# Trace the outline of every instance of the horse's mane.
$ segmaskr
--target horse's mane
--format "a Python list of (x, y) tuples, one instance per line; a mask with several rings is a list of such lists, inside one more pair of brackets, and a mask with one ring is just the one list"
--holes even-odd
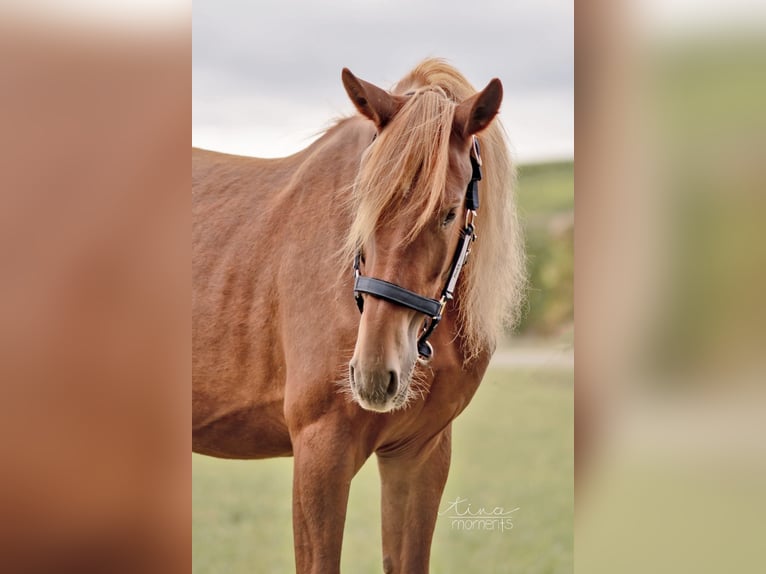
[[(374, 144), (366, 152), (351, 195), (355, 214), (346, 245), (348, 251), (355, 250), (367, 242), (384, 213), (395, 213), (416, 222), (405, 241), (413, 239), (424, 226), (442, 201), (449, 160), (449, 141), (456, 104), (477, 93), (465, 77), (442, 59), (427, 59), (418, 65), (393, 87), (392, 94), (414, 93)], [(458, 324), (470, 358), (488, 346), (492, 349), (504, 325), (513, 325), (517, 319), (525, 283), (525, 261), (522, 237), (517, 219), (513, 189), (515, 174), (503, 129), (498, 118), (479, 135), (484, 166), (480, 185), (481, 205), (477, 218), (478, 240), (474, 243), (469, 262), (461, 278), (457, 296)]]

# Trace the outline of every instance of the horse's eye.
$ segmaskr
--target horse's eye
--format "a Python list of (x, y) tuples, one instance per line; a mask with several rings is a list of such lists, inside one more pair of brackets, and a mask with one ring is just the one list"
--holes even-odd
[(450, 209), (450, 210), (447, 214), (444, 220), (443, 225), (447, 225), (454, 221), (456, 217), (456, 210), (454, 209)]

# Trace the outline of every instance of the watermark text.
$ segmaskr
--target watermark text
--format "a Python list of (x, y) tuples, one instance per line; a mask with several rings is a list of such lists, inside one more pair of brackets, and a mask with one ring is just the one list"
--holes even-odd
[(453, 501), (449, 501), (444, 509), (439, 512), (439, 516), (446, 516), (451, 522), (451, 528), (459, 530), (485, 530), (505, 532), (513, 529), (512, 514), (519, 510), (519, 506), (508, 510), (501, 506), (489, 507), (485, 506), (479, 507), (473, 506), (467, 498), (456, 497)]

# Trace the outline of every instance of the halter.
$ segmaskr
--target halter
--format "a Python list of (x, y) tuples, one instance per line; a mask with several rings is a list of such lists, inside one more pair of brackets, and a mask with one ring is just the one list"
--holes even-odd
[(478, 181), (482, 179), (480, 148), (477, 138), (473, 136), (470, 159), (472, 167), (472, 177), (466, 189), (466, 205), (467, 211), (465, 225), (460, 233), (460, 238), (452, 262), (448, 279), (439, 300), (423, 296), (395, 284), (379, 279), (361, 275), (360, 268), (361, 253), (357, 251), (353, 262), (354, 278), (354, 294), (359, 311), (363, 313), (364, 305), (363, 292), (424, 314), (427, 318), (417, 343), (419, 358), (424, 363), (429, 363), (433, 355), (433, 349), (428, 339), (441, 321), (447, 302), (453, 299), (458, 278), (470, 252), (472, 243), (476, 238), (474, 222), (479, 205), (479, 196)]

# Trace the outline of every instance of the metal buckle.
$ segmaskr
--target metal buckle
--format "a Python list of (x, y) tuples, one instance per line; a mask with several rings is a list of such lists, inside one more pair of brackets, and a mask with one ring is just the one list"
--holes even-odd
[(354, 276), (355, 280), (357, 278), (361, 275), (360, 269), (361, 257), (361, 252), (357, 251), (357, 252), (354, 257), (353, 264)]
[(466, 218), (465, 225), (466, 229), (469, 225), (473, 225), (475, 219), (477, 215), (476, 211), (474, 210), (468, 210), (466, 213)]
[(482, 161), (480, 153), (480, 148), (477, 137), (474, 135), (472, 138), (472, 150), (475, 158), (479, 166), (482, 166)]

